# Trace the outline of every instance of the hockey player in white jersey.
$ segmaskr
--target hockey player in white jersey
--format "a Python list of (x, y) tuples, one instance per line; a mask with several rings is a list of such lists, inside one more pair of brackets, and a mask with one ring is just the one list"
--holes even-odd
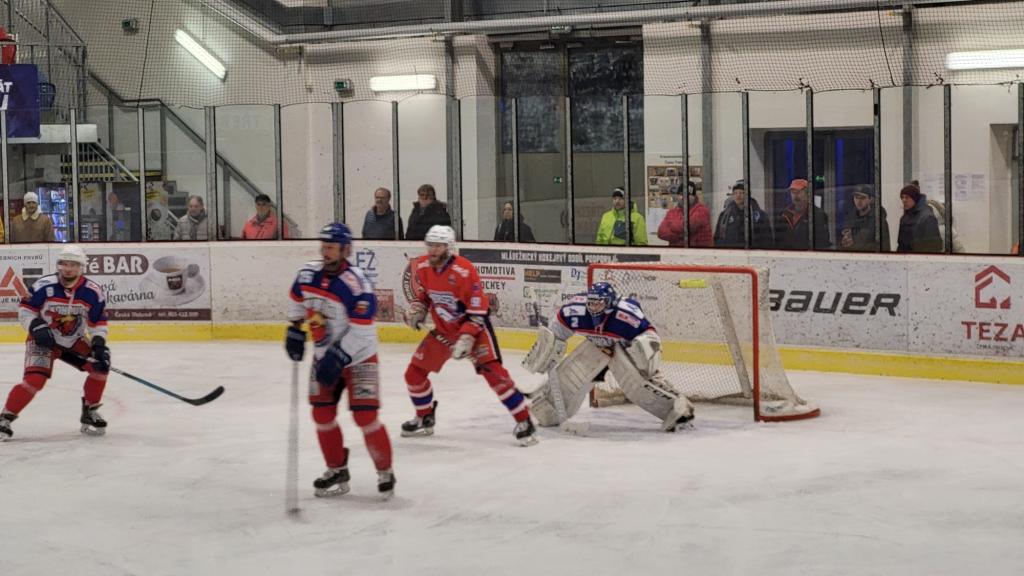
[[(661, 341), (636, 300), (618, 298), (611, 284), (600, 282), (592, 285), (586, 294), (580, 294), (563, 305), (548, 327), (540, 326), (537, 340), (523, 362), (523, 366), (530, 372), (548, 375), (547, 381), (530, 394), (531, 409), (540, 426), (555, 426), (563, 424), (579, 410), (595, 384), (606, 372), (610, 372), (629, 400), (661, 420), (663, 429), (670, 432), (693, 418), (694, 409), (689, 400), (669, 383), (659, 371)], [(587, 338), (575, 350), (563, 358), (567, 341), (575, 332)]]

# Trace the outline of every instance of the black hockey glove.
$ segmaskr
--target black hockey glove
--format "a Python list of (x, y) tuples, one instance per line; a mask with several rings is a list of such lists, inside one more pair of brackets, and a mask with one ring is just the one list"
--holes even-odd
[(46, 322), (40, 318), (36, 318), (31, 322), (29, 332), (35, 343), (39, 347), (49, 349), (56, 346), (56, 342), (50, 329)]
[(304, 354), (304, 350), (306, 338), (306, 334), (302, 329), (295, 326), (288, 326), (286, 333), (285, 347), (287, 354), (291, 360), (298, 362), (302, 361)]
[(323, 357), (318, 363), (316, 369), (316, 373), (317, 381), (325, 385), (332, 385), (339, 381), (341, 377), (343, 369), (353, 361), (350, 356), (342, 350), (339, 343), (335, 343), (328, 349)]
[(110, 370), (110, 363), (111, 357), (109, 348), (106, 345), (105, 339), (98, 336), (93, 336), (91, 344), (91, 356), (94, 361), (92, 364), (94, 371), (101, 373), (108, 373)]

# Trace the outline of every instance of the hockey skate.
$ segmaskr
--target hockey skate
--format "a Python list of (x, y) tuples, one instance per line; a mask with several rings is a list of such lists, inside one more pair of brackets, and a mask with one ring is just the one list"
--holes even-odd
[(388, 500), (392, 498), (394, 494), (394, 487), (396, 483), (396, 478), (392, 469), (378, 471), (378, 490), (382, 499), (384, 500)]
[(330, 497), (344, 495), (350, 491), (349, 483), (350, 477), (347, 466), (334, 468), (330, 468), (319, 478), (314, 481), (315, 497)]
[(97, 411), (102, 404), (88, 405), (83, 397), (82, 402), (82, 414), (80, 420), (81, 426), (81, 433), (93, 436), (100, 436), (105, 434), (107, 423)]
[(0, 441), (5, 441), (10, 439), (13, 435), (11, 424), (18, 416), (7, 412), (0, 414)]
[(521, 446), (531, 446), (538, 443), (538, 439), (535, 434), (536, 430), (530, 418), (516, 423), (514, 430), (514, 436)]
[(435, 423), (435, 416), (438, 402), (434, 401), (430, 413), (423, 416), (418, 416), (403, 423), (401, 427), (401, 437), (430, 436), (433, 434), (433, 430)]

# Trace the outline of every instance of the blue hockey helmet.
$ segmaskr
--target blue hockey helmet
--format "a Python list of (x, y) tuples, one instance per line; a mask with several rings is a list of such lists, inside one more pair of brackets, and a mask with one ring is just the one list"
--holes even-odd
[(337, 243), (344, 246), (352, 243), (352, 233), (348, 226), (343, 223), (337, 222), (326, 225), (322, 228), (319, 234), (319, 239), (324, 242)]
[(613, 287), (608, 282), (597, 282), (590, 286), (587, 293), (587, 308), (591, 315), (597, 315), (608, 312), (614, 306), (618, 299), (618, 297)]

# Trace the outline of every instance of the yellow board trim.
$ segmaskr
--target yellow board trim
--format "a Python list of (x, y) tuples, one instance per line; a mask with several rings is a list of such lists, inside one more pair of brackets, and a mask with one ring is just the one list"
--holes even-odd
[[(1012, 361), (1003, 359), (965, 358), (916, 354), (904, 354), (816, 348), (780, 347), (780, 355), (787, 370), (835, 372), (881, 376), (981, 382), (1024, 385), (1024, 361)], [(220, 324), (198, 323), (115, 323), (110, 326), (111, 341), (186, 341), (245, 340), (274, 341), (282, 338), (285, 323), (230, 323)], [(731, 362), (728, 350), (724, 345), (689, 345), (682, 343), (665, 343), (665, 360), (701, 358), (705, 363), (724, 364)], [(536, 338), (533, 330), (498, 329), (500, 346), (508, 349), (528, 350)], [(418, 343), (424, 334), (402, 325), (382, 325), (377, 328), (382, 342)], [(18, 324), (1, 324), (0, 329), (0, 343), (20, 343), (25, 341), (25, 331)]]

